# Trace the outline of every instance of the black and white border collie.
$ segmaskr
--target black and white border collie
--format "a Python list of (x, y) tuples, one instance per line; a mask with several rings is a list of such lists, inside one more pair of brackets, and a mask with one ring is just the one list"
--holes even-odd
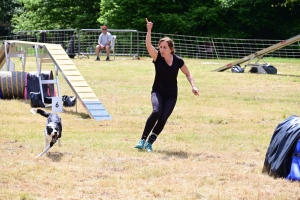
[(58, 144), (61, 148), (61, 145), (62, 147), (60, 139), (62, 135), (62, 121), (60, 116), (56, 114), (52, 113), (45, 112), (44, 110), (40, 109), (33, 108), (30, 110), (33, 114), (37, 114), (38, 113), (43, 116), (47, 118), (46, 125), (45, 130), (44, 128), (45, 147), (44, 151), (39, 154), (39, 155), (35, 157), (38, 158), (45, 154), (58, 140)]

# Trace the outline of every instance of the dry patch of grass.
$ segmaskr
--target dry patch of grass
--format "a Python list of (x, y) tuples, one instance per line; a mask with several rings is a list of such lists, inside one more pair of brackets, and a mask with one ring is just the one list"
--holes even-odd
[[(0, 199), (43, 199), (59, 199), (177, 199), (297, 199), (300, 195), (298, 182), (293, 183), (282, 179), (274, 179), (261, 173), (266, 151), (275, 127), (288, 116), (299, 113), (300, 79), (296, 76), (265, 75), (244, 73), (235, 75), (229, 71), (219, 73), (211, 71), (230, 62), (222, 60), (199, 60), (185, 59), (200, 91), (200, 97), (194, 97), (188, 82), (182, 73), (178, 76), (179, 96), (177, 104), (163, 131), (154, 145), (155, 153), (139, 152), (134, 147), (141, 135), (146, 120), (151, 111), (150, 92), (154, 76), (154, 69), (150, 59), (132, 60), (118, 57), (115, 61), (107, 62), (103, 61), (95, 62), (91, 59), (73, 59), (75, 64), (112, 117), (112, 121), (97, 121), (90, 119), (80, 103), (74, 108), (64, 108), (64, 112), (60, 113), (64, 127), (62, 139), (63, 147), (54, 146), (49, 154), (37, 159), (33, 158), (43, 150), (43, 131), (45, 124), (45, 117), (30, 114), (30, 102), (26, 100), (0, 100), (0, 149), (1, 153), (0, 162)], [(300, 65), (298, 61), (271, 59), (269, 62), (276, 67), (281, 74), (300, 75)], [(64, 79), (60, 76), (60, 87), (62, 95), (74, 95)], [(26, 71), (36, 71), (34, 59), (28, 58)], [(53, 67), (45, 66), (45, 70)]]

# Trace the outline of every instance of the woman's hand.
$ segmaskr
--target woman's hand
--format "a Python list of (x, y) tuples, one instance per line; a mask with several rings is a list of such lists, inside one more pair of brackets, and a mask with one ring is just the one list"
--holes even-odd
[(199, 91), (196, 86), (193, 86), (192, 89), (193, 94), (197, 96), (199, 96)]
[(146, 23), (147, 29), (151, 31), (153, 26), (153, 23), (148, 21), (147, 17), (146, 20), (147, 25)]
[(155, 61), (157, 57), (158, 53), (158, 51), (152, 46), (151, 41), (151, 30), (153, 26), (153, 23), (148, 21), (147, 17), (146, 19), (147, 25), (148, 32), (147, 30), (146, 39), (146, 47), (148, 51), (148, 52), (153, 60)]

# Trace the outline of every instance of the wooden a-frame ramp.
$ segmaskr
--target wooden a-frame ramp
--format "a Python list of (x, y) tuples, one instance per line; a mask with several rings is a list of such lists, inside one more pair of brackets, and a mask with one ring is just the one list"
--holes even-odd
[(230, 63), (217, 69), (216, 69), (212, 71), (220, 72), (224, 71), (231, 68), (231, 67), (236, 65), (241, 64), (248, 61), (248, 65), (253, 65), (251, 64), (249, 63), (255, 59), (257, 60), (255, 64), (254, 65), (257, 65), (259, 60), (262, 59), (263, 61), (263, 56), (267, 54), (282, 48), (298, 41), (300, 41), (300, 35), (298, 35), (286, 40), (285, 40), (271, 46), (256, 52), (240, 59), (232, 63)]
[[(90, 117), (96, 120), (111, 120), (111, 117), (102, 104), (83, 77), (67, 54), (61, 45), (57, 44), (39, 43), (14, 40), (8, 40), (3, 42), (4, 45), (0, 48), (0, 70), (6, 61), (7, 70), (9, 70), (11, 61), (10, 60), (11, 57), (21, 57), (22, 59), (23, 71), (25, 71), (26, 51), (27, 53), (28, 48), (35, 48), (35, 53), (40, 82), (40, 88), (42, 88), (42, 84), (58, 84), (57, 72), (59, 71), (75, 94), (77, 98), (82, 104), (88, 113)], [(41, 80), (40, 76), (42, 69), (42, 63), (50, 63), (54, 63), (55, 70), (56, 74), (56, 80)], [(17, 47), (21, 47), (21, 50), (17, 51)], [(58, 95), (59, 93), (59, 86), (58, 89)]]

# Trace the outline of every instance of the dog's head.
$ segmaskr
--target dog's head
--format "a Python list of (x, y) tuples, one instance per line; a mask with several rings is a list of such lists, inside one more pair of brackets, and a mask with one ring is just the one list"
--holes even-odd
[(46, 134), (52, 137), (52, 141), (54, 144), (59, 137), (60, 139), (60, 130), (57, 124), (53, 123), (49, 123), (46, 127)]

